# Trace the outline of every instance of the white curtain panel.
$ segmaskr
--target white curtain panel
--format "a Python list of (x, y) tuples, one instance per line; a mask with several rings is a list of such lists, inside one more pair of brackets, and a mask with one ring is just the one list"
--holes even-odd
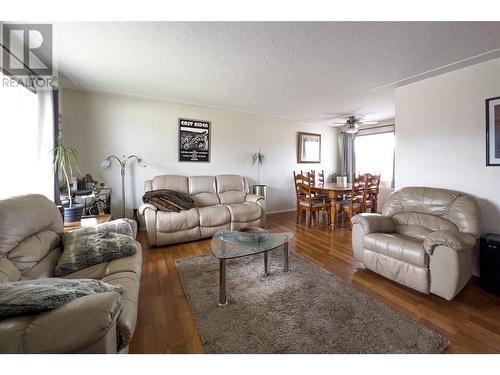
[[(52, 157), (50, 153), (54, 145), (54, 131), (53, 114), (52, 91), (40, 91), (36, 94), (20, 85), (0, 85), (1, 120), (0, 125), (0, 159), (2, 164), (1, 171), (0, 199), (18, 195), (37, 193), (46, 195), (49, 199), (53, 199), (54, 184), (53, 179)], [(8, 78), (0, 73), (0, 78), (6, 79)]]

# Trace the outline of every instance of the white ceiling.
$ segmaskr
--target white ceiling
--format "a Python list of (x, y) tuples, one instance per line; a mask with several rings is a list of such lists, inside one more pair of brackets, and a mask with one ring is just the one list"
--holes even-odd
[(55, 56), (62, 76), (61, 87), (121, 93), (220, 108), (316, 122), (327, 122), (346, 113), (365, 113), (371, 121), (394, 117), (394, 89), (398, 81), (419, 79), (467, 64), (498, 56), (500, 45), (500, 22), (207, 22), (107, 22), (103, 23), (56, 23), (54, 27)]

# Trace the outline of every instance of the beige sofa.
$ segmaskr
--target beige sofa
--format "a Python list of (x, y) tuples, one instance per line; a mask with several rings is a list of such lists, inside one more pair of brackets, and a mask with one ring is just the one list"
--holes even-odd
[(254, 226), (263, 227), (265, 223), (265, 217), (266, 205), (263, 196), (249, 194), (248, 183), (244, 177), (238, 175), (196, 176), (189, 177), (176, 175), (161, 175), (145, 182), (145, 192), (160, 189), (170, 189), (188, 195), (194, 200), (194, 208), (179, 212), (170, 212), (160, 211), (150, 204), (143, 204), (140, 208), (140, 213), (144, 216), (149, 244), (158, 246), (190, 241), (213, 236), (220, 229), (238, 229), (242, 227)]
[(435, 294), (449, 300), (453, 299), (467, 283), (472, 273), (473, 249), (480, 232), (479, 225), (479, 210), (474, 198), (464, 193), (443, 189), (423, 187), (406, 187), (390, 195), (384, 203), (381, 214), (360, 214), (352, 217), (352, 245), (355, 258), (361, 262), (369, 269), (397, 282), (422, 292)]
[[(102, 293), (78, 298), (56, 309), (33, 315), (26, 315), (0, 320), (0, 353), (106, 353), (127, 352), (129, 343), (134, 333), (136, 322), (138, 297), (141, 272), (142, 255), (140, 251), (135, 255), (95, 265), (65, 276), (65, 278), (88, 278), (99, 279), (108, 283), (121, 285), (124, 289), (123, 295), (113, 292)], [(53, 277), (54, 269), (61, 254), (63, 223), (60, 213), (54, 203), (41, 195), (28, 195), (0, 201), (0, 282), (47, 278)]]

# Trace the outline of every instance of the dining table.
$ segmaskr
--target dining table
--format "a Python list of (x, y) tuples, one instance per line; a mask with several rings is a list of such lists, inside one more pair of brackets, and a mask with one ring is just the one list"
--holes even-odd
[(321, 193), (329, 196), (330, 200), (331, 216), (331, 224), (333, 229), (337, 228), (336, 218), (337, 206), (336, 208), (337, 202), (341, 196), (352, 191), (352, 184), (348, 183), (344, 184), (340, 184), (332, 182), (316, 182), (311, 188), (311, 192)]

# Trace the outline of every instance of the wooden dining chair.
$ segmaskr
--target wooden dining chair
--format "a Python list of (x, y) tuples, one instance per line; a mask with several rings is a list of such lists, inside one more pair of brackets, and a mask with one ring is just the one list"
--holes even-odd
[(364, 212), (367, 193), (367, 175), (361, 175), (359, 176), (353, 176), (352, 181), (352, 185), (351, 192), (347, 195), (346, 195), (345, 199), (337, 203), (337, 207), (338, 206), (343, 215), (347, 214), (350, 223), (351, 218), (356, 214)]
[(311, 181), (312, 181), (312, 185), (315, 185), (316, 180), (315, 176), (316, 178), (315, 170), (309, 170), (311, 171), (304, 173), (301, 169), (300, 174), (301, 174), (305, 176), (309, 173)]
[(297, 212), (296, 221), (298, 225), (303, 212), (308, 215), (308, 220), (306, 214), (306, 223), (309, 228), (311, 226), (314, 213), (319, 212), (323, 212), (323, 217), (326, 213), (328, 224), (330, 224), (330, 206), (326, 204), (325, 200), (316, 198), (310, 188), (313, 186), (310, 172), (304, 175), (303, 173), (297, 174), (294, 171), (294, 179), (297, 201)]
[[(317, 182), (319, 184), (324, 184), (325, 180), (324, 179), (324, 170), (318, 171), (317, 175), (315, 170), (311, 170), (311, 174), (313, 175), (313, 182)], [(326, 202), (324, 203), (330, 205), (330, 198), (327, 194), (316, 192), (314, 195), (319, 198), (323, 199)]]
[(322, 171), (318, 172), (318, 183), (324, 184), (325, 181), (324, 176), (324, 170), (320, 170)]
[(367, 192), (365, 202), (364, 212), (368, 212), (368, 210), (373, 213), (377, 213), (377, 206), (379, 190), (381, 176), (379, 173), (378, 175), (366, 174), (367, 183)]
[(309, 178), (309, 184), (311, 187), (311, 188), (315, 186), (316, 182), (315, 173), (312, 169), (310, 172), (306, 172), (305, 176)]

